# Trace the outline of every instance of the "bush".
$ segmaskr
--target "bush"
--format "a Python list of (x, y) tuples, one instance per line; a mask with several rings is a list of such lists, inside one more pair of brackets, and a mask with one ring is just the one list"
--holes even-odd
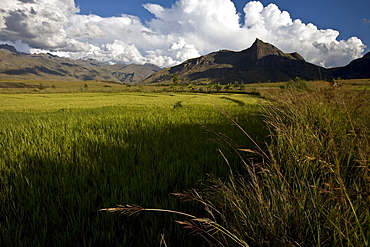
[(187, 86), (189, 90), (194, 91), (195, 91), (195, 86), (192, 84), (190, 84)]
[(46, 86), (43, 85), (43, 83), (40, 83), (38, 87), (39, 90), (43, 90), (46, 89)]
[(217, 83), (213, 85), (214, 89), (218, 92), (222, 89), (222, 85), (221, 87), (220, 83)]
[(297, 77), (293, 80), (291, 80), (287, 82), (285, 86), (282, 86), (283, 88), (299, 90), (309, 90), (308, 82), (298, 77)]
[(178, 86), (179, 84), (179, 78), (177, 74), (175, 74), (177, 73), (173, 74), (172, 78), (173, 84), (173, 86)]

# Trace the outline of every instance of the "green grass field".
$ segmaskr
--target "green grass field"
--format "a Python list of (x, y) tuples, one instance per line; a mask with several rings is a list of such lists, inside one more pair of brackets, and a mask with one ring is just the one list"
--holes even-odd
[[(40, 89), (35, 82), (24, 81), (17, 85), (31, 84), (37, 87), (14, 88), (1, 88), (0, 96), (0, 246), (210, 246), (205, 239), (218, 246), (368, 246), (370, 237), (370, 110), (369, 80), (338, 80), (339, 87), (334, 88), (324, 82), (307, 82), (297, 78), (287, 83), (248, 85), (244, 88), (232, 86), (218, 90), (205, 85), (181, 86), (130, 86), (97, 82), (74, 83), (70, 82), (42, 82)], [(142, 208), (176, 210), (193, 216), (159, 212), (145, 212)], [(118, 204), (124, 205), (111, 210), (125, 212), (125, 214), (111, 214), (100, 210), (114, 207)], [(181, 221), (189, 230), (184, 230), (174, 220)], [(134, 212), (143, 212), (135, 216), (126, 215)], [(184, 192), (175, 197), (172, 192)], [(192, 231), (199, 235), (189, 236)]]
[(216, 142), (216, 137), (210, 130), (225, 133), (245, 148), (250, 144), (219, 110), (218, 106), (227, 110), (262, 143), (267, 133), (259, 115), (261, 99), (243, 94), (140, 93), (116, 93), (0, 94), (0, 208), (0, 246), (158, 246), (163, 233), (168, 242), (187, 247), (193, 243), (199, 244), (199, 239), (193, 238), (172, 223), (173, 217), (169, 215), (150, 215), (140, 218), (117, 217), (97, 210), (123, 203), (132, 203), (150, 207), (157, 207), (196, 212), (198, 207), (184, 204), (169, 194), (200, 186), (200, 180), (206, 180), (209, 173), (222, 177), (228, 169), (217, 149), (222, 148), (227, 156), (229, 152)]

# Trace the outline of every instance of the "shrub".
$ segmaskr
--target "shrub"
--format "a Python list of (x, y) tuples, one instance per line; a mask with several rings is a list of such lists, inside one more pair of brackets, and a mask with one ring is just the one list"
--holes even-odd
[(214, 89), (218, 92), (222, 89), (222, 85), (221, 87), (220, 83), (217, 83), (213, 85)]
[(304, 80), (298, 77), (297, 77), (293, 80), (291, 80), (287, 82), (285, 86), (281, 86), (284, 88), (291, 89), (295, 89), (295, 90), (299, 89), (300, 90), (308, 90), (309, 88), (307, 81)]
[(234, 84), (230, 83), (228, 83), (228, 84), (224, 86), (224, 89), (227, 91), (234, 88)]
[(194, 91), (195, 91), (195, 86), (192, 84), (190, 84), (187, 86), (189, 90)]
[(46, 86), (43, 85), (43, 83), (40, 83), (38, 87), (39, 90), (43, 90), (46, 89)]
[(179, 78), (177, 74), (173, 74), (172, 78), (173, 84), (174, 86), (178, 86), (179, 84)]

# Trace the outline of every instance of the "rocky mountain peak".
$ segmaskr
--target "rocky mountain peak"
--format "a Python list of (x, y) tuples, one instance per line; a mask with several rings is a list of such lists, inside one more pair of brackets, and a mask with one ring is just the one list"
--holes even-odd
[(257, 38), (250, 48), (247, 50), (250, 50), (252, 56), (251, 59), (254, 60), (259, 60), (265, 57), (272, 56), (284, 56), (284, 53), (281, 51), (276, 47), (268, 43), (266, 43), (262, 41)]
[(267, 65), (267, 64), (272, 62), (275, 67), (276, 63), (276, 60), (279, 60), (279, 62), (286, 61), (284, 62), (289, 62), (293, 60), (300, 60), (304, 61), (304, 58), (296, 52), (292, 53), (285, 53), (280, 50), (275, 46), (271, 44), (263, 42), (262, 40), (258, 39), (256, 39), (251, 47), (244, 51), (248, 51), (250, 54), (250, 60), (256, 64), (254, 65)]
[(304, 61), (303, 57), (297, 53), (285, 53), (273, 45), (262, 41), (257, 38), (250, 48), (247, 49), (241, 52), (245, 54), (245, 59), (243, 61), (247, 59), (253, 66), (276, 67), (285, 66), (285, 64), (289, 64), (296, 61)]

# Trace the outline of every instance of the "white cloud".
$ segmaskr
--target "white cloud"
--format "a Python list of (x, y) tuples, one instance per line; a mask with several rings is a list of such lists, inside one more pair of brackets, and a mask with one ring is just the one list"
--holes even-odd
[(370, 19), (364, 18), (363, 17), (362, 22), (365, 24), (370, 24)]
[(215, 0), (211, 1), (189, 0), (179, 0), (169, 9), (165, 9), (158, 5), (154, 4), (147, 4), (143, 6), (153, 14), (156, 18), (147, 23), (149, 27), (158, 33), (167, 34), (171, 34), (178, 37), (183, 37), (187, 42), (192, 44), (203, 54), (208, 52), (226, 48), (232, 48), (236, 45), (241, 46), (245, 45), (246, 41), (240, 38), (239, 16), (233, 3), (229, 0)]
[(331, 29), (321, 30), (311, 23), (305, 25), (300, 19), (292, 20), (288, 12), (280, 11), (275, 4), (271, 4), (264, 8), (260, 2), (252, 1), (245, 6), (244, 11), (246, 16), (244, 29), (248, 32), (267, 42), (271, 43), (278, 47), (285, 52), (298, 52), (308, 61), (326, 67), (331, 67), (344, 65), (352, 60), (361, 56), (364, 51), (365, 46), (360, 39), (353, 37), (346, 41), (342, 40), (338, 41), (339, 32)]
[[(73, 0), (1, 0), (0, 5), (0, 39), (10, 44), (16, 44), (24, 50), (35, 52), (47, 51), (57, 55), (75, 58), (94, 58), (101, 61), (113, 63), (152, 63), (162, 66), (172, 66), (188, 59), (222, 49), (240, 50), (248, 48), (253, 42), (256, 37), (273, 44), (285, 52), (298, 52), (309, 62), (328, 67), (344, 65), (353, 59), (361, 56), (364, 51), (365, 47), (360, 39), (353, 37), (347, 40), (337, 40), (339, 32), (331, 29), (321, 30), (312, 24), (306, 24), (299, 20), (292, 20), (288, 12), (280, 10), (277, 5), (273, 4), (266, 6), (257, 1), (248, 2), (244, 9), (244, 13), (237, 13), (235, 6), (231, 0), (215, 0), (211, 1), (197, 0), (179, 0), (168, 9), (156, 4), (147, 4), (143, 6), (156, 17), (143, 24), (138, 17), (124, 14), (117, 17), (102, 17), (95, 15), (81, 15)], [(240, 23), (241, 15), (245, 16), (245, 23)]]
[(64, 29), (68, 22), (70, 16), (75, 15), (79, 10), (75, 5), (73, 0), (57, 1), (59, 0), (40, 0), (36, 1), (28, 0), (3, 0), (0, 4), (1, 13), (0, 22), (0, 39), (5, 40), (10, 40), (14, 42), (17, 40), (22, 40), (30, 46), (37, 48), (43, 48), (56, 49), (68, 46), (68, 37), (67, 37)]

